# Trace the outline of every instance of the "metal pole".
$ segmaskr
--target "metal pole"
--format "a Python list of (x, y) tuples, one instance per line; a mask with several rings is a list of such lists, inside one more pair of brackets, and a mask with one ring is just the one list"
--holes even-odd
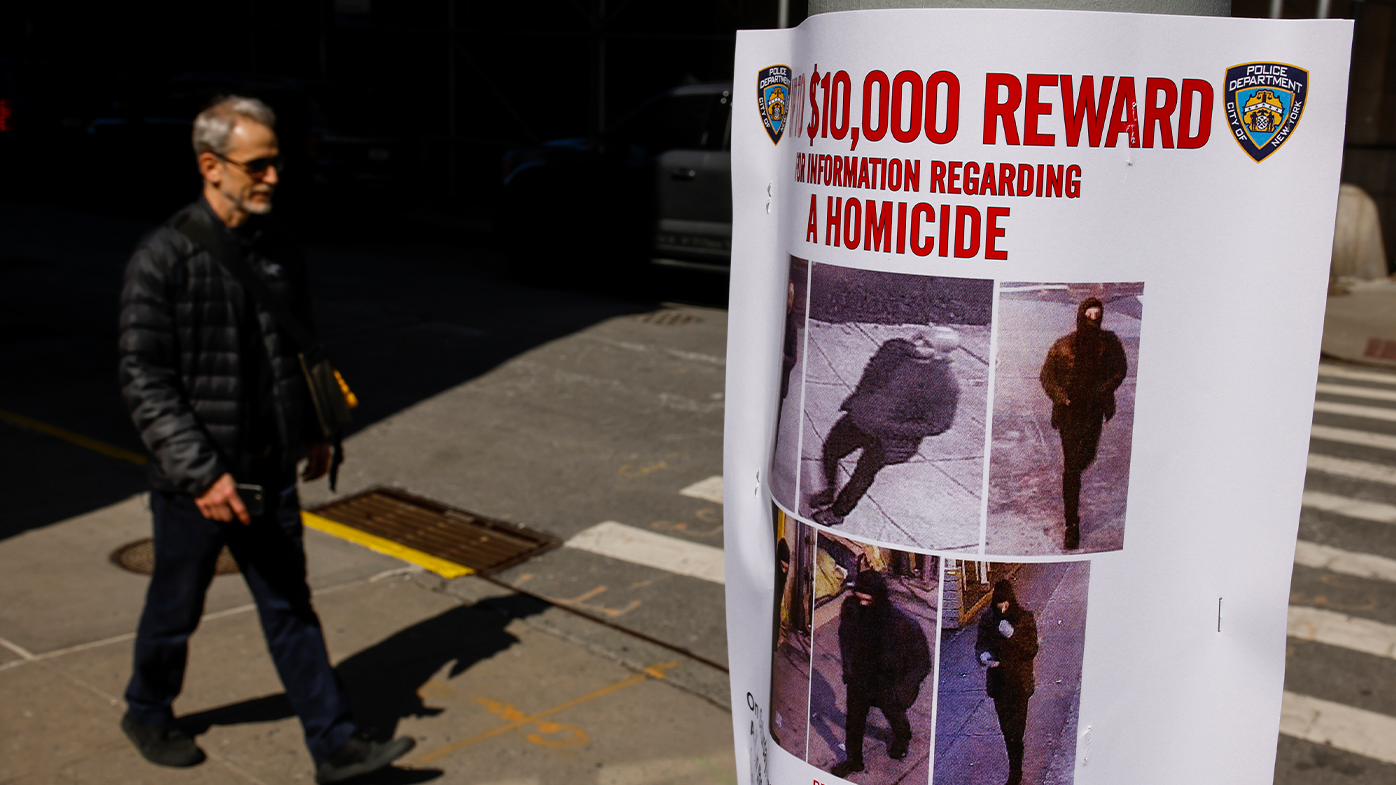
[[(1104, 11), (1203, 16), (1230, 16), (1230, 0), (1060, 0), (1055, 2), (1051, 0), (809, 0), (809, 15), (834, 11), (897, 8), (1002, 8)], [(1272, 8), (1282, 0), (1272, 0)]]
[(1316, 18), (1321, 19), (1325, 19), (1329, 17), (1331, 13), (1331, 0), (1319, 0), (1317, 8)]
[(778, 0), (778, 9), (777, 28), (789, 28), (789, 0)]
[(1282, 18), (1283, 10), (1283, 0), (1271, 0), (1269, 18), (1276, 19)]

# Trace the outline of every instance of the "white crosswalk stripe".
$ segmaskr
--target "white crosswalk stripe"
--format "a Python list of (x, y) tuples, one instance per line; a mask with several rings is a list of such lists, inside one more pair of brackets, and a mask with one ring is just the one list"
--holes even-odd
[(1396, 409), (1382, 407), (1324, 401), (1316, 401), (1314, 405), (1314, 411), (1319, 412), (1343, 415), (1376, 420), (1396, 422)]
[(1396, 450), (1396, 436), (1351, 429), (1314, 425), (1311, 429), (1312, 438), (1361, 446), (1378, 448), (1388, 450)]
[[(719, 548), (610, 521), (606, 521), (584, 530), (562, 544), (566, 547), (720, 584), (725, 582), (724, 551)], [(723, 504), (723, 478), (718, 474), (679, 490), (680, 495), (717, 504)]]
[(1350, 649), (1372, 655), (1396, 659), (1396, 626), (1351, 616), (1333, 611), (1305, 606), (1290, 606), (1288, 613), (1288, 637)]
[(1303, 506), (1311, 508), (1339, 514), (1349, 517), (1384, 523), (1396, 523), (1396, 505), (1365, 501), (1328, 493), (1307, 490), (1303, 492), (1302, 501)]
[(1310, 453), (1308, 457), (1308, 469), (1365, 481), (1396, 485), (1396, 466), (1392, 466), (1364, 461), (1340, 458)]
[(1353, 552), (1302, 540), (1297, 543), (1295, 563), (1307, 567), (1326, 570), (1356, 577), (1396, 582), (1396, 559), (1391, 559), (1371, 554)]
[(1381, 383), (1396, 386), (1396, 374), (1374, 371), (1362, 370), (1342, 366), (1321, 364), (1318, 372), (1319, 378), (1326, 377)]
[[(1312, 451), (1308, 457), (1309, 485), (1303, 494), (1303, 507), (1367, 521), (1396, 524), (1396, 506), (1313, 489), (1313, 483), (1340, 478), (1387, 489), (1396, 485), (1396, 455), (1365, 460), (1322, 454), (1337, 444), (1396, 452), (1396, 435), (1353, 428), (1312, 425)], [(1281, 734), (1389, 764), (1396, 764), (1396, 717), (1306, 694), (1305, 684), (1287, 680), (1280, 727)], [(1320, 607), (1291, 605), (1288, 616), (1288, 633), (1292, 640), (1303, 640), (1343, 648), (1381, 659), (1396, 659), (1396, 625)], [(1324, 542), (1298, 541), (1294, 564), (1339, 575), (1396, 584), (1396, 560), (1385, 555), (1342, 549)], [(1376, 402), (1396, 402), (1396, 373), (1321, 364), (1315, 393)], [(1316, 400), (1313, 411), (1366, 419), (1377, 429), (1385, 422), (1396, 422), (1396, 407)], [(1376, 674), (1356, 673), (1356, 678), (1375, 678)], [(1316, 604), (1324, 604), (1322, 597), (1314, 597)]]
[(1396, 390), (1390, 390), (1319, 382), (1316, 387), (1316, 393), (1330, 394), (1379, 400), (1396, 401)]
[(721, 584), (725, 582), (725, 569), (722, 549), (609, 521), (598, 524), (579, 533), (563, 543), (567, 547)]
[(722, 476), (713, 476), (693, 484), (679, 491), (680, 495), (707, 501), (718, 504), (723, 504), (723, 485)]
[(1318, 744), (1329, 745), (1348, 752), (1396, 765), (1396, 718), (1292, 692), (1286, 690), (1283, 699), (1280, 729), (1281, 733)]

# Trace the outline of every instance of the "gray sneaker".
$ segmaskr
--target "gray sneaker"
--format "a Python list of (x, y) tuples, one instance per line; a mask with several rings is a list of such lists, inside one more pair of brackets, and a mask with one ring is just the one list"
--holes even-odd
[(369, 741), (356, 735), (327, 760), (319, 764), (316, 773), (316, 782), (320, 785), (339, 782), (383, 768), (415, 747), (415, 739), (408, 737), (402, 737), (386, 742)]
[(147, 760), (158, 765), (173, 767), (188, 767), (198, 765), (206, 759), (206, 755), (189, 736), (172, 723), (160, 726), (149, 726), (138, 723), (128, 714), (123, 715), (120, 725), (126, 735)]

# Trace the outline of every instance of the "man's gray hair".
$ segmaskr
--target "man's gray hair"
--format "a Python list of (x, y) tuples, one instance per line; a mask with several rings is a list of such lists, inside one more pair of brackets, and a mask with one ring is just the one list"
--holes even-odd
[(192, 141), (196, 156), (206, 152), (221, 156), (230, 149), (229, 138), (238, 119), (250, 120), (270, 128), (275, 127), (275, 115), (271, 108), (256, 98), (232, 95), (218, 97), (212, 104), (197, 115), (193, 124)]

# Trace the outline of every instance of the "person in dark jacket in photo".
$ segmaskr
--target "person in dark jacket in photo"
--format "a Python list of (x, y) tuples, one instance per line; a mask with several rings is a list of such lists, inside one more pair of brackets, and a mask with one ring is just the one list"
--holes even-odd
[(1005, 785), (1018, 785), (1022, 782), (1025, 732), (1029, 699), (1035, 691), (1034, 659), (1038, 652), (1038, 634), (1033, 614), (1018, 604), (1012, 585), (1007, 579), (999, 579), (993, 589), (990, 608), (984, 612), (979, 624), (976, 651), (981, 665), (986, 668), (986, 692), (994, 701), (1009, 760), (1009, 776)]
[[(316, 765), (316, 782), (337, 782), (387, 765), (414, 746), (410, 737), (382, 743), (362, 737), (351, 720), (347, 697), (330, 664), (321, 625), (311, 603), (296, 482), (296, 463), (305, 458), (304, 480), (318, 479), (330, 468), (331, 449), (319, 434), (295, 347), (267, 309), (206, 249), (177, 227), (198, 225), (235, 254), (306, 326), (312, 324), (305, 266), (300, 253), (269, 216), (281, 164), (272, 110), (258, 100), (235, 96), (219, 99), (195, 119), (192, 142), (203, 181), (202, 197), (141, 240), (127, 265), (121, 298), (119, 377), (126, 405), (149, 453), (155, 563), (135, 643), (133, 674), (125, 694), (128, 707), (120, 725), (145, 758), (163, 766), (193, 766), (205, 760), (204, 752), (176, 725), (171, 707), (183, 684), (188, 639), (198, 625), (219, 552), (227, 545), (254, 596), (267, 645)], [(239, 494), (239, 484), (261, 485), (264, 511), (250, 510)]]
[[(858, 504), (884, 466), (906, 462), (917, 453), (924, 438), (943, 433), (952, 426), (957, 406), (959, 390), (948, 354), (958, 346), (958, 335), (949, 327), (919, 330), (911, 340), (899, 338), (885, 342), (868, 362), (858, 384), (840, 407), (845, 414), (835, 423), (823, 445), (822, 458), (825, 488), (811, 497), (814, 522), (827, 526), (839, 525)], [(837, 489), (839, 461), (859, 448), (862, 452), (850, 479), (841, 491)]]
[(789, 392), (792, 372), (799, 360), (800, 348), (798, 340), (802, 332), (805, 314), (796, 309), (797, 302), (796, 283), (793, 279), (788, 283), (787, 308), (782, 351), (782, 363), (778, 404), (782, 411)]
[(844, 777), (864, 769), (863, 746), (867, 717), (871, 707), (879, 708), (892, 729), (893, 737), (886, 750), (890, 759), (900, 760), (908, 754), (913, 733), (906, 712), (916, 701), (923, 681), (931, 671), (930, 651), (925, 632), (917, 622), (891, 604), (885, 576), (874, 570), (862, 570), (857, 576), (851, 595), (844, 600), (840, 610), (839, 641), (843, 680), (846, 686), (845, 759), (831, 769), (832, 775)]
[(1104, 421), (1110, 420), (1116, 412), (1115, 392), (1125, 379), (1128, 369), (1126, 355), (1120, 340), (1113, 332), (1102, 329), (1104, 306), (1101, 300), (1091, 296), (1078, 306), (1075, 331), (1057, 340), (1049, 350), (1040, 374), (1040, 381), (1052, 404), (1051, 426), (1059, 432), (1063, 450), (1063, 470), (1062, 489), (1065, 525), (1064, 548), (1071, 551), (1080, 547), (1080, 521), (1079, 506), (1083, 472), (1094, 461)]

